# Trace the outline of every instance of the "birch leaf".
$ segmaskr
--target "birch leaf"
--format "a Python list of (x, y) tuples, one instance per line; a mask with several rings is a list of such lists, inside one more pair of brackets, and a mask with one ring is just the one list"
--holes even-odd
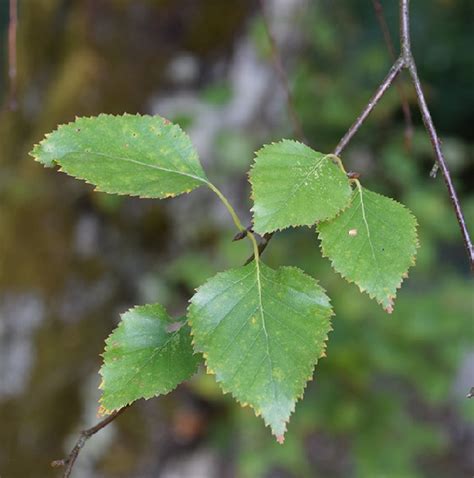
[(350, 183), (343, 171), (332, 161), (331, 156), (313, 150), (304, 144), (290, 140), (282, 141), (265, 146), (257, 152), (255, 161), (250, 172), (250, 181), (252, 186), (254, 230), (260, 234), (267, 233), (293, 226), (311, 226), (319, 221), (330, 219), (335, 216), (350, 203), (351, 191)]
[(372, 298), (382, 305), (387, 312), (392, 312), (396, 293), (411, 266), (415, 264), (415, 257), (418, 244), (416, 228), (417, 221), (408, 208), (389, 198), (363, 188), (359, 187), (354, 189), (350, 207), (334, 219), (317, 225), (323, 254), (330, 259), (334, 269), (350, 282), (354, 282)]
[[(199, 359), (193, 352), (189, 327), (174, 321), (160, 304), (153, 304), (136, 307), (123, 314), (120, 324), (107, 339), (103, 356), (104, 362), (100, 372), (102, 376), (101, 388), (103, 392), (100, 402), (106, 412), (117, 410), (140, 398), (148, 398), (168, 393), (183, 381), (191, 377), (196, 371)], [(177, 331), (171, 329), (181, 326)]]
[(60, 171), (95, 185), (97, 190), (110, 193), (151, 198), (161, 198), (179, 195), (207, 183), (207, 179), (189, 137), (179, 127), (158, 116), (125, 115), (119, 116), (103, 114), (96, 117), (86, 118), (77, 118), (74, 122), (60, 126), (35, 147), (31, 153), (34, 158), (46, 166), (60, 165)]
[(215, 374), (217, 381), (225, 392), (230, 392), (243, 405), (249, 404), (272, 430), (278, 441), (282, 443), (288, 420), (298, 399), (302, 397), (307, 381), (311, 379), (315, 365), (324, 352), (332, 311), (328, 297), (314, 279), (296, 268), (284, 267), (274, 270), (262, 263), (254, 261), (246, 266), (217, 274), (200, 288), (191, 300), (188, 315), (196, 349), (204, 354), (208, 371)]

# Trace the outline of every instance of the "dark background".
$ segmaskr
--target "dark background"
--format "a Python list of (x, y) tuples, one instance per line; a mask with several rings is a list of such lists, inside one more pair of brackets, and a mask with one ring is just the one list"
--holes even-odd
[[(176, 316), (182, 314), (194, 289), (218, 271), (241, 264), (250, 252), (246, 243), (232, 243), (233, 227), (222, 205), (206, 190), (165, 201), (140, 200), (94, 193), (91, 187), (36, 164), (27, 154), (46, 133), (77, 116), (127, 112), (158, 113), (181, 124), (190, 134), (211, 179), (225, 191), (248, 224), (250, 203), (246, 175), (255, 151), (264, 143), (293, 135), (257, 2), (225, 0), (19, 0), (17, 109), (11, 110), (7, 67), (8, 0), (0, 0), (0, 100), (3, 107), (0, 113), (0, 474), (1, 478), (58, 477), (48, 463), (67, 454), (79, 430), (96, 422), (102, 344), (119, 320), (119, 314), (134, 304), (161, 302)], [(392, 316), (332, 271), (327, 260), (321, 258), (315, 231), (304, 229), (278, 233), (264, 255), (270, 265), (293, 264), (318, 277), (332, 299), (336, 315), (327, 351), (291, 420), (285, 446), (276, 444), (260, 418), (234, 404), (203, 371), (170, 395), (137, 404), (87, 443), (77, 463), (73, 477), (370, 477), (401, 478), (474, 476), (474, 402), (464, 398), (474, 382), (473, 285), (463, 244), (442, 178), (429, 179), (433, 156), (407, 82), (405, 90), (413, 112), (416, 129), (411, 150), (404, 145), (404, 122), (396, 89), (390, 91), (344, 153), (345, 168), (361, 172), (365, 185), (404, 202), (418, 217), (420, 241), (417, 264), (399, 292)], [(294, 92), (296, 109), (312, 147), (331, 152), (391, 65), (370, 1), (267, 0), (268, 15)], [(469, 0), (412, 0), (413, 47), (433, 115), (442, 137), (444, 150), (470, 226), (474, 231), (474, 87), (474, 3)], [(397, 2), (384, 1), (388, 22), (397, 40)]]

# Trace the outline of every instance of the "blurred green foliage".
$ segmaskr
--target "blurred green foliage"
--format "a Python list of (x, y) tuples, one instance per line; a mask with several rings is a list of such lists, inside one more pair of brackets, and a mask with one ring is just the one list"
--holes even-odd
[[(167, 87), (163, 72), (171, 57), (186, 48), (206, 65), (229, 52), (238, 33), (251, 35), (263, 62), (272, 62), (261, 22), (247, 2), (231, 4), (236, 16), (229, 15), (228, 2), (139, 2), (147, 21), (129, 14), (130, 1), (117, 1), (89, 10), (90, 2), (20, 1), (19, 60), (19, 90), (25, 105), (16, 113), (0, 112), (0, 285), (7, 290), (39, 290), (53, 311), (35, 338), (35, 370), (24, 396), (0, 403), (2, 418), (0, 461), (2, 476), (52, 476), (47, 463), (62, 454), (62, 443), (74, 427), (82, 427), (78, 382), (99, 369), (99, 353), (120, 311), (140, 300), (164, 302), (168, 309), (181, 313), (194, 288), (217, 271), (241, 264), (250, 251), (244, 242), (231, 243), (232, 226), (207, 213), (181, 233), (173, 216), (188, 199), (174, 200), (172, 207), (107, 197), (34, 165), (25, 154), (44, 133), (77, 115), (144, 110), (150, 95), (159, 86)], [(411, 209), (419, 220), (420, 245), (417, 262), (399, 293), (393, 314), (389, 316), (354, 286), (344, 282), (321, 256), (314, 230), (279, 232), (264, 255), (268, 265), (294, 264), (318, 278), (332, 299), (336, 315), (328, 349), (291, 421), (285, 445), (280, 447), (249, 409), (241, 409), (219, 391), (211, 376), (197, 375), (185, 391), (221, 411), (209, 419), (208, 433), (200, 440), (230, 461), (225, 464), (241, 477), (342, 477), (431, 478), (472, 477), (474, 466), (472, 455), (474, 402), (463, 399), (468, 390), (455, 388), (460, 365), (472, 349), (474, 305), (473, 286), (459, 230), (441, 176), (434, 180), (428, 177), (433, 161), (430, 146), (415, 109), (412, 90), (405, 85), (417, 126), (411, 151), (404, 149), (403, 120), (395, 88), (388, 93), (343, 155), (346, 168), (360, 172), (368, 188), (397, 198)], [(294, 20), (295, 28), (303, 32), (303, 43), (296, 58), (288, 59), (296, 106), (311, 145), (319, 151), (331, 151), (391, 65), (370, 2), (309, 2), (306, 12)], [(421, 0), (412, 2), (415, 54), (471, 231), (474, 227), (473, 161), (474, 59), (472, 54), (474, 1), (468, 0)], [(248, 207), (249, 187), (244, 174), (250, 164), (253, 151), (266, 142), (291, 135), (288, 118), (266, 138), (253, 131), (228, 131), (218, 134), (215, 146), (219, 179), (238, 187), (233, 202)], [(151, 421), (132, 409), (118, 425), (121, 433), (110, 453), (98, 466), (104, 476), (133, 476), (134, 464), (150, 444), (146, 425)], [(63, 323), (54, 308), (59, 296), (79, 282), (86, 285), (87, 296), (99, 276), (118, 284), (114, 293), (101, 304), (78, 314), (80, 321)], [(85, 210), (109, 228), (98, 258), (79, 259), (71, 249), (75, 220)], [(200, 80), (201, 97), (217, 108), (230, 101), (232, 94), (225, 80)], [(156, 404), (173, 418), (179, 393)], [(397, 20), (396, 2), (383, 2), (395, 37)], [(157, 425), (167, 431), (161, 444), (167, 451), (172, 432), (161, 415)], [(5, 2), (1, 3), (1, 27), (5, 33)], [(128, 279), (130, 270), (140, 273), (141, 281)], [(195, 118), (183, 114), (183, 121), (191, 126)], [(250, 22), (249, 33), (243, 28), (244, 18)], [(207, 204), (201, 195), (195, 204)]]

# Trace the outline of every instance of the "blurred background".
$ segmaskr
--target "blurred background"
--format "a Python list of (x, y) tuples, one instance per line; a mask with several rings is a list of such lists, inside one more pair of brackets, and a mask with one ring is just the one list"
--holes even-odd
[[(0, 476), (4, 478), (55, 477), (61, 474), (48, 464), (68, 453), (80, 430), (96, 423), (100, 359), (104, 341), (119, 321), (119, 315), (132, 305), (161, 301), (175, 317), (182, 315), (193, 290), (216, 272), (242, 264), (250, 251), (247, 241), (232, 243), (234, 228), (221, 203), (206, 189), (165, 201), (141, 200), (95, 193), (90, 186), (36, 164), (27, 154), (46, 133), (77, 116), (125, 112), (159, 114), (179, 123), (191, 136), (211, 179), (228, 195), (248, 224), (250, 205), (247, 173), (255, 150), (267, 142), (293, 136), (284, 91), (275, 72), (271, 50), (258, 3), (250, 0), (18, 0), (17, 77), (13, 87), (8, 80), (8, 48), (9, 0), (0, 0), (0, 299)], [(401, 478), (474, 476), (474, 401), (465, 398), (474, 381), (473, 285), (460, 232), (441, 176), (429, 178), (434, 158), (415, 106), (414, 93), (406, 82), (404, 90), (412, 109), (415, 128), (411, 150), (405, 146), (403, 116), (397, 91), (392, 88), (342, 156), (347, 169), (362, 173), (364, 185), (404, 202), (418, 217), (420, 241), (417, 264), (399, 292), (392, 316), (331, 270), (328, 260), (322, 259), (314, 229), (289, 230), (276, 235), (264, 255), (269, 265), (294, 264), (318, 278), (332, 299), (336, 315), (327, 351), (292, 418), (284, 446), (279, 446), (250, 409), (240, 409), (203, 371), (168, 396), (138, 403), (88, 442), (77, 462), (72, 477), (214, 478), (369, 477)], [(296, 109), (311, 147), (331, 152), (387, 72), (391, 62), (370, 0), (265, 0), (267, 16), (288, 75)], [(470, 0), (418, 0), (412, 2), (413, 41), (419, 69), (470, 229), (474, 232), (474, 55), (474, 2)], [(383, 1), (391, 31), (397, 43), (397, 1)]]

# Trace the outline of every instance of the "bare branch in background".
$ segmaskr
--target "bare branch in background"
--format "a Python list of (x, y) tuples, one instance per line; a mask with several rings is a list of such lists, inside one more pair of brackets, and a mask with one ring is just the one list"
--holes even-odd
[(296, 110), (292, 93), (290, 88), (287, 74), (282, 61), (276, 41), (271, 29), (269, 20), (265, 9), (264, 0), (259, 0), (262, 18), (263, 22), (269, 42), (274, 66), (282, 86), (285, 92), (288, 112), (293, 128), (295, 137), (301, 141), (306, 143), (307, 141), (304, 134), (302, 124)]
[[(411, 150), (414, 129), (413, 128), (413, 123), (409, 103), (402, 83), (399, 78), (394, 82), (400, 98), (405, 124), (405, 146), (408, 152)], [(380, 28), (383, 34), (384, 40), (392, 62), (396, 62), (396, 54), (392, 38), (384, 13), (383, 7), (380, 0), (372, 0), (373, 5)]]
[(17, 0), (9, 0), (9, 17), (8, 40), (8, 63), (9, 91), (7, 99), (7, 104), (9, 109), (13, 110), (17, 110), (17, 35), (18, 13), (17, 4)]

